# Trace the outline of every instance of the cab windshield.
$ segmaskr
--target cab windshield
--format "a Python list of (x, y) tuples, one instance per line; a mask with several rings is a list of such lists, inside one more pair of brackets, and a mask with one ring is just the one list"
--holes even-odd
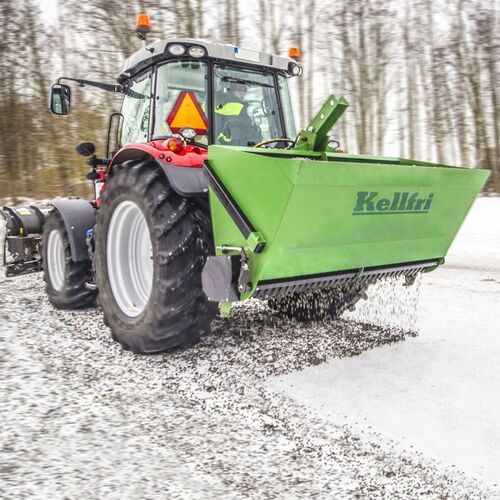
[(277, 96), (273, 74), (224, 66), (214, 66), (214, 139), (216, 144), (224, 144), (240, 146), (252, 146), (262, 141), (274, 138), (280, 138), (286, 135), (281, 123)]
[[(265, 140), (287, 137), (294, 138), (295, 132), (286, 78), (281, 75), (274, 76), (272, 72), (264, 72), (227, 65), (213, 65), (213, 90), (212, 137), (215, 144), (242, 146), (251, 146)], [(158, 66), (156, 81), (156, 91), (154, 101), (154, 114), (153, 139), (167, 137), (179, 133), (182, 128), (192, 128), (196, 130), (195, 142), (201, 145), (209, 145), (209, 129), (208, 70), (207, 63), (200, 61), (175, 61)], [(283, 122), (281, 118), (279, 99), (281, 98)]]
[(195, 61), (183, 61), (164, 64), (158, 68), (157, 75), (155, 106), (155, 117), (153, 138), (170, 136), (179, 132), (180, 128), (186, 127), (198, 129), (194, 141), (203, 144), (208, 144), (207, 94), (208, 90), (207, 81), (207, 63)]

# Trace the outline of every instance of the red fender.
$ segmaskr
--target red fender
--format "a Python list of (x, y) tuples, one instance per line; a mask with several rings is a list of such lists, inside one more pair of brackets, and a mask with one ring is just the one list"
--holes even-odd
[[(203, 174), (203, 163), (208, 157), (208, 152), (206, 148), (202, 148), (198, 146), (189, 144), (179, 153), (175, 153), (169, 150), (166, 144), (166, 140), (155, 140), (147, 143), (131, 144), (120, 149), (113, 157), (107, 170), (107, 176), (111, 173), (115, 165), (123, 163), (130, 160), (138, 160), (143, 159), (147, 156), (156, 161), (163, 171), (173, 189), (179, 194), (186, 197), (201, 194), (207, 192), (207, 182)], [(99, 192), (102, 192), (107, 188), (104, 182)], [(100, 200), (97, 200), (97, 204), (100, 205)]]
[(167, 167), (173, 165), (178, 167), (199, 168), (203, 168), (203, 162), (208, 158), (208, 149), (189, 144), (179, 153), (175, 153), (169, 150), (166, 144), (167, 140), (156, 140), (147, 143), (143, 143), (126, 145), (117, 152), (112, 159), (108, 170), (108, 174), (114, 165), (132, 159), (138, 158), (142, 156), (140, 152), (146, 153), (160, 163)]

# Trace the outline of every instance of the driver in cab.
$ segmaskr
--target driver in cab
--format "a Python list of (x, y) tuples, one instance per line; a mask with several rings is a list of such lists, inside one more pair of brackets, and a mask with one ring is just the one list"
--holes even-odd
[(254, 124), (248, 113), (248, 103), (244, 101), (247, 91), (247, 85), (244, 83), (239, 83), (235, 82), (230, 84), (228, 93), (224, 95), (223, 102), (215, 107), (215, 114), (218, 133), (216, 141), (220, 144), (238, 146), (252, 146), (262, 140), (262, 135), (258, 126)]

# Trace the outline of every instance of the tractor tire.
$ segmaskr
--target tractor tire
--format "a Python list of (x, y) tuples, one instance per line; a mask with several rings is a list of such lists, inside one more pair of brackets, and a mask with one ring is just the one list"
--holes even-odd
[(42, 234), (42, 260), (43, 278), (46, 284), (46, 291), (50, 302), (58, 309), (76, 309), (95, 305), (97, 292), (88, 288), (87, 283), (91, 280), (92, 267), (90, 259), (88, 261), (76, 262), (72, 260), (69, 240), (65, 226), (57, 210), (53, 210), (46, 216)]
[(116, 166), (108, 182), (97, 217), (96, 236), (96, 272), (100, 304), (103, 310), (105, 323), (111, 330), (113, 339), (120, 343), (125, 350), (146, 354), (162, 352), (175, 347), (196, 343), (202, 334), (208, 332), (213, 314), (202, 289), (201, 272), (207, 257), (210, 222), (205, 213), (191, 201), (178, 195), (170, 186), (164, 174), (155, 163), (145, 160)]
[(366, 298), (365, 291), (367, 286), (361, 285), (350, 286), (348, 285), (340, 285), (331, 288), (315, 289), (303, 292), (297, 292), (274, 298), (268, 299), (268, 306), (276, 312), (279, 316), (284, 318), (295, 319), (302, 322), (309, 321), (317, 321), (330, 320), (339, 318), (341, 314), (347, 310), (352, 310), (357, 302), (362, 298)]

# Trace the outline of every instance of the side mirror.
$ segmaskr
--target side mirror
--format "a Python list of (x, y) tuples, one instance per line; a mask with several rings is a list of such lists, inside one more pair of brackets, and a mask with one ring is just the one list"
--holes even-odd
[(69, 86), (61, 84), (54, 84), (51, 89), (50, 100), (50, 111), (57, 115), (66, 115), (70, 112), (71, 98), (71, 90)]
[(93, 143), (85, 142), (86, 143), (81, 143), (76, 146), (76, 151), (81, 155), (86, 157), (94, 154), (95, 152), (95, 146)]

